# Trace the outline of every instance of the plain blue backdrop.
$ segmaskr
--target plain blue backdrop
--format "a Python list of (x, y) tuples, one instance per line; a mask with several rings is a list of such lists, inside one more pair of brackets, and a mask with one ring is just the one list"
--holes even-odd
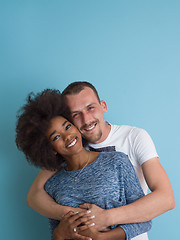
[(16, 149), (15, 138), (16, 113), (25, 100), (28, 93), (32, 91), (37, 92), (46, 88), (56, 88), (63, 90), (70, 82), (78, 80), (88, 80), (96, 86), (102, 99), (106, 100), (109, 109), (104, 118), (115, 124), (128, 124), (146, 129), (154, 140), (160, 160), (170, 179), (174, 190), (176, 201), (175, 209), (156, 218), (153, 222), (153, 227), (149, 234), (151, 240), (161, 239), (165, 240), (176, 239), (179, 234), (178, 224), (180, 215), (180, 205), (179, 175), (180, 163), (179, 159), (180, 141), (180, 113), (179, 109), (180, 97), (180, 1), (154, 0), (150, 1), (140, 0), (129, 0), (125, 1), (119, 0), (56, 0), (52, 1), (42, 0), (7, 0), (0, 2), (0, 105), (1, 112), (0, 123), (0, 187), (1, 191), (0, 204), (0, 211), (1, 215), (0, 222), (2, 239), (29, 240), (50, 239), (47, 219), (41, 216), (26, 205), (26, 195), (39, 169), (28, 165), (23, 154)]

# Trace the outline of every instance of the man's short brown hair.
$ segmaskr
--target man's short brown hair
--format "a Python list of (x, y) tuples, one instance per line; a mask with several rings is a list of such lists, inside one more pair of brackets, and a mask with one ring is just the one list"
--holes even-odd
[(74, 82), (70, 84), (66, 87), (62, 93), (62, 96), (77, 94), (81, 92), (85, 87), (91, 88), (95, 94), (99, 102), (100, 102), (100, 99), (98, 93), (96, 89), (91, 83), (84, 81), (76, 81), (78, 82)]

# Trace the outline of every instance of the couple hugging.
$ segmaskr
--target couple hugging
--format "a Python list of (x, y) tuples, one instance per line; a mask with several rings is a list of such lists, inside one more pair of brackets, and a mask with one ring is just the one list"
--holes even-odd
[[(174, 195), (167, 175), (159, 161), (155, 147), (151, 138), (145, 130), (134, 127), (122, 125), (112, 125), (104, 120), (104, 114), (107, 110), (106, 102), (100, 99), (94, 86), (88, 82), (73, 82), (61, 93), (57, 90), (47, 89), (36, 94), (30, 93), (26, 103), (22, 108), (17, 117), (16, 136), (17, 147), (23, 152), (30, 163), (42, 168), (31, 187), (28, 194), (27, 201), (28, 205), (41, 214), (49, 218), (52, 239), (56, 240), (73, 239), (86, 240), (90, 239), (99, 240), (122, 240), (127, 239), (148, 240), (147, 231), (151, 230), (151, 220), (174, 207)], [(147, 195), (147, 185), (151, 191)]]

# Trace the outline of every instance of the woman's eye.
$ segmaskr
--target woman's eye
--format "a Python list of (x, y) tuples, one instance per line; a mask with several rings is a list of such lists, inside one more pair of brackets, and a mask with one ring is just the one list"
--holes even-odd
[(65, 129), (68, 130), (71, 126), (71, 124), (68, 124)]
[(53, 142), (59, 139), (60, 137), (60, 135), (56, 135), (53, 139)]

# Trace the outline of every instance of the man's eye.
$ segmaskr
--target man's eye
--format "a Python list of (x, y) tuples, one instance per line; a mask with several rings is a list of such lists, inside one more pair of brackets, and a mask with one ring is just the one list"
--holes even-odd
[(56, 135), (53, 139), (53, 142), (59, 139), (60, 137), (60, 135)]
[(77, 118), (79, 116), (78, 112), (77, 114), (73, 114), (72, 117), (73, 118)]
[(88, 110), (91, 110), (95, 108), (91, 106), (91, 107), (88, 108)]
[(68, 130), (71, 126), (71, 124), (68, 124), (65, 129)]

